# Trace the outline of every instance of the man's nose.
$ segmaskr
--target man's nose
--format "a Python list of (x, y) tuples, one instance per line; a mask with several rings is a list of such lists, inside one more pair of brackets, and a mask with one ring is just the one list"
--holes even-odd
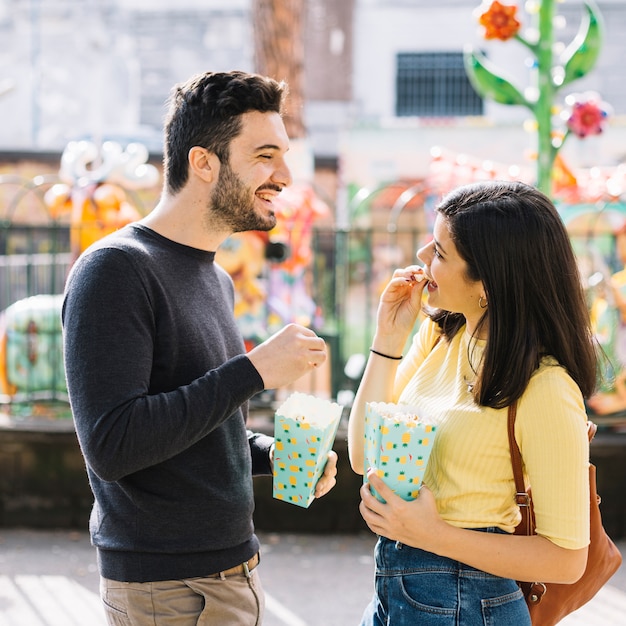
[(285, 160), (281, 158), (281, 163), (277, 168), (272, 176), (272, 181), (278, 184), (282, 187), (285, 187), (291, 185), (293, 181), (291, 171)]

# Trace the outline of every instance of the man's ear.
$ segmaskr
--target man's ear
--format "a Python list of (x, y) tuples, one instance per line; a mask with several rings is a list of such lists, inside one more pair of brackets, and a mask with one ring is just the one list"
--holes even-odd
[(219, 172), (219, 168), (220, 162), (218, 158), (214, 153), (210, 152), (204, 148), (198, 146), (194, 146), (189, 150), (188, 159), (190, 171), (190, 175), (196, 176), (205, 182), (210, 183), (217, 179)]

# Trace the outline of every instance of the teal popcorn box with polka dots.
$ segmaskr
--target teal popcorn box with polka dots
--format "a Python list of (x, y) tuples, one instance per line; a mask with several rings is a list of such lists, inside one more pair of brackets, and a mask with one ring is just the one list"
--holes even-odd
[(328, 453), (332, 448), (342, 413), (343, 407), (336, 403), (299, 392), (289, 396), (275, 413), (274, 430), (275, 441), (273, 467), (273, 498), (307, 508), (314, 499), (315, 487), (324, 470)]
[[(378, 476), (399, 496), (405, 500), (414, 500), (418, 495), (436, 434), (436, 426), (419, 414), (417, 408), (406, 405), (387, 403), (366, 403), (365, 420), (365, 457), (364, 480), (367, 481), (367, 470), (372, 467)], [(385, 501), (373, 488), (372, 492), (379, 500)]]

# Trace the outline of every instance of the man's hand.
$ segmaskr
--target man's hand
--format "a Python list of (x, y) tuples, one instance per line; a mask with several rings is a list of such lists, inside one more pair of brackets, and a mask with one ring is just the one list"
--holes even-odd
[(336, 484), (337, 467), (338, 455), (332, 449), (328, 454), (327, 461), (322, 475), (317, 482), (315, 490), (315, 497), (319, 498), (327, 494)]
[(290, 384), (319, 365), (325, 362), (327, 356), (325, 341), (308, 328), (295, 324), (289, 324), (253, 349), (247, 355), (263, 380), (265, 389), (275, 389)]

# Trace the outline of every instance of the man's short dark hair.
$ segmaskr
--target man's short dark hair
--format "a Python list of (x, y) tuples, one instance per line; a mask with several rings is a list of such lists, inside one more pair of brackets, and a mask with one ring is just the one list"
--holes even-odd
[(193, 146), (200, 146), (217, 155), (221, 162), (228, 162), (230, 142), (241, 131), (241, 115), (250, 111), (282, 113), (284, 100), (287, 89), (286, 84), (265, 76), (239, 71), (226, 72), (209, 72), (195, 76), (184, 83), (176, 85), (172, 90), (168, 103), (169, 107), (164, 126), (164, 176), (167, 189), (172, 193), (179, 192), (188, 180), (188, 153)]

